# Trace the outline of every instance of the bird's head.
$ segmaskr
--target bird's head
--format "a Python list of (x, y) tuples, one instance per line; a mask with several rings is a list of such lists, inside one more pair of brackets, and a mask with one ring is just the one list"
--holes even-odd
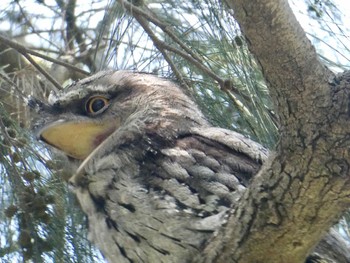
[(124, 71), (105, 71), (74, 83), (59, 93), (50, 95), (48, 104), (41, 104), (39, 111), (40, 118), (38, 128), (38, 138), (48, 144), (62, 151), (68, 156), (82, 161), (103, 145), (106, 149), (110, 145), (108, 141), (112, 135), (122, 130), (125, 137), (125, 142), (134, 137), (136, 132), (141, 137), (146, 133), (153, 133), (160, 137), (168, 137), (177, 136), (193, 126), (206, 124), (205, 119), (190, 99), (184, 95), (180, 88), (172, 82), (149, 74)]

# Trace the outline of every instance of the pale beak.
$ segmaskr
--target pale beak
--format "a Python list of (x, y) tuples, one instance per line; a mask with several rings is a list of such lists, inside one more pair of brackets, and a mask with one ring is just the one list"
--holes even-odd
[(48, 144), (62, 151), (67, 155), (76, 159), (83, 160), (100, 144), (119, 127), (120, 123), (115, 121), (94, 122), (90, 121), (69, 121), (59, 120), (43, 128), (39, 133), (39, 138)]

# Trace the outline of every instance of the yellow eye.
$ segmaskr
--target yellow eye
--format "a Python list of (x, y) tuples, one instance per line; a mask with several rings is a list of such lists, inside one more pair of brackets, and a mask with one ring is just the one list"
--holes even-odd
[(103, 96), (99, 95), (95, 96), (94, 96), (88, 99), (87, 103), (86, 101), (85, 109), (88, 114), (97, 114), (101, 113), (108, 107), (109, 103), (109, 99)]

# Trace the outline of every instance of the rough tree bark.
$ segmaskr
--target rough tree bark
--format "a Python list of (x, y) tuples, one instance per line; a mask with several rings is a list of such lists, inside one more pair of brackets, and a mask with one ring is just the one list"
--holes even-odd
[(286, 0), (232, 0), (227, 3), (234, 11), (234, 15), (248, 41), (250, 49), (260, 64), (271, 94), (279, 119), (280, 140), (273, 155), (247, 190), (223, 231), (224, 239), (220, 234), (207, 249), (207, 262), (294, 262), (303, 262), (308, 254), (327, 231), (349, 206), (350, 189), (349, 185), (350, 103), (350, 73), (345, 73), (337, 77), (320, 62), (314, 48), (293, 14)]

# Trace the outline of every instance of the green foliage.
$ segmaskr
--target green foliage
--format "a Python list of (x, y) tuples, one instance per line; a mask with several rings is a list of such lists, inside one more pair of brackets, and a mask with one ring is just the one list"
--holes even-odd
[[(84, 217), (77, 205), (71, 206), (74, 201), (72, 195), (67, 192), (66, 184), (62, 178), (64, 172), (57, 161), (49, 160), (47, 151), (42, 146), (32, 141), (32, 137), (25, 132), (7, 113), (5, 108), (0, 103), (0, 170), (1, 198), (0, 225), (1, 240), (0, 253), (1, 262), (19, 262), (23, 260), (31, 262), (94, 262), (95, 255), (92, 250), (86, 251), (86, 247), (90, 246), (86, 239), (86, 232), (81, 230), (84, 226)], [(38, 152), (43, 153), (38, 156)]]

